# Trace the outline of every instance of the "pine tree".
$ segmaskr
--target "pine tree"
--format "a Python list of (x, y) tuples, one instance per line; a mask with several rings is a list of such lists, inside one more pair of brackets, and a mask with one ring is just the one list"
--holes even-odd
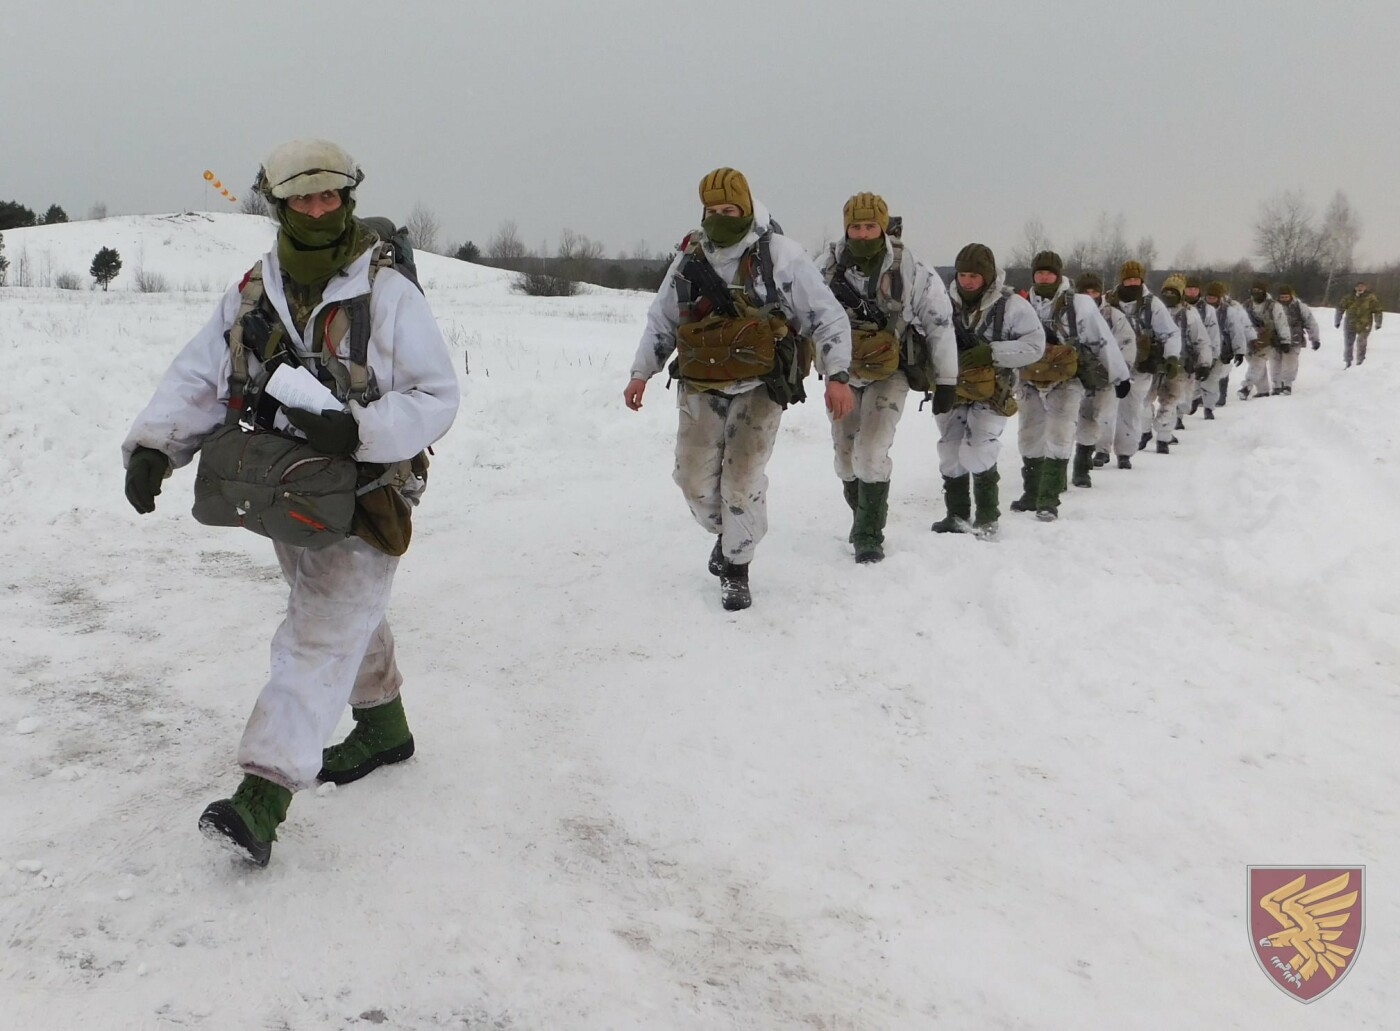
[(115, 249), (104, 247), (98, 251), (92, 262), (90, 273), (106, 293), (110, 283), (121, 271), (122, 264), (119, 254)]
[(51, 225), (65, 223), (69, 222), (69, 218), (65, 211), (58, 204), (52, 204), (45, 213), (42, 220), (42, 224), (47, 225)]
[(17, 202), (11, 201), (0, 201), (0, 231), (31, 226), (36, 224), (35, 214), (32, 210)]
[(481, 257), (481, 251), (479, 247), (471, 241), (468, 241), (455, 250), (453, 257), (466, 262), (477, 263)]

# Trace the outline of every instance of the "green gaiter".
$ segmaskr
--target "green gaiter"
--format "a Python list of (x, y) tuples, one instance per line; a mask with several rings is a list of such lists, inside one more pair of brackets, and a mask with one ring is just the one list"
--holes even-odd
[(277, 243), (279, 263), (284, 271), (297, 283), (322, 286), (363, 252), (366, 241), (353, 218), (354, 201), (351, 197), (340, 208), (316, 218), (294, 211), (285, 202), (278, 205), (277, 216), (280, 227)]
[(873, 239), (846, 239), (846, 251), (851, 255), (862, 274), (868, 279), (878, 272), (882, 263), (886, 248), (886, 241), (883, 235)]
[(731, 216), (712, 214), (703, 218), (701, 225), (708, 239), (718, 248), (725, 248), (738, 243), (747, 235), (753, 225), (753, 216)]

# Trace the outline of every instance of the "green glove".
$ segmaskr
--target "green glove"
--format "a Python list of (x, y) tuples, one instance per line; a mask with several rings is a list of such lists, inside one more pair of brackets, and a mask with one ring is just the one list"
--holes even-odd
[(989, 366), (993, 364), (993, 355), (991, 345), (987, 343), (979, 343), (959, 353), (959, 370)]
[(1182, 370), (1182, 366), (1179, 357), (1173, 356), (1166, 358), (1165, 364), (1165, 371), (1167, 378), (1174, 378), (1180, 374)]
[(357, 422), (349, 412), (330, 410), (314, 413), (294, 408), (284, 408), (285, 414), (289, 422), (305, 434), (308, 442), (316, 450), (327, 455), (350, 455), (359, 447), (360, 441)]
[(155, 510), (155, 497), (161, 493), (161, 483), (170, 470), (170, 461), (163, 452), (139, 445), (131, 456), (126, 470), (125, 493), (129, 502), (138, 513), (147, 514)]
[(939, 384), (934, 387), (932, 395), (932, 409), (934, 415), (944, 414), (950, 411), (956, 402), (956, 394), (957, 388), (955, 384)]

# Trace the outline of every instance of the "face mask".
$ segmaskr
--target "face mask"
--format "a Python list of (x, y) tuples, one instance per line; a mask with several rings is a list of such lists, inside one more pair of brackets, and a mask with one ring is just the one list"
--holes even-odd
[(883, 253), (886, 246), (884, 235), (871, 239), (846, 239), (846, 248), (852, 256), (861, 261), (865, 261)]
[(1037, 283), (1033, 285), (1033, 292), (1039, 297), (1046, 299), (1053, 299), (1059, 288), (1059, 284), (1057, 283)]
[(1181, 294), (1177, 291), (1175, 289), (1162, 291), (1161, 297), (1168, 307), (1175, 307), (1179, 305), (1181, 301)]
[(725, 248), (738, 243), (747, 235), (753, 224), (753, 216), (732, 216), (717, 214), (712, 214), (704, 217), (701, 224), (706, 236), (716, 247)]
[(1132, 302), (1140, 300), (1143, 295), (1143, 286), (1139, 284), (1134, 286), (1120, 285), (1118, 288), (1117, 293), (1120, 300)]
[(1251, 290), (1251, 298), (1258, 303), (1262, 303), (1266, 297), (1266, 291), (1260, 290)]

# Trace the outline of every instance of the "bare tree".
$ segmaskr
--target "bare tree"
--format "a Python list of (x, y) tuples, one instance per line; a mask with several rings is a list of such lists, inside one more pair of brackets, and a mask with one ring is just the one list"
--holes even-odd
[(1023, 241), (1011, 251), (1008, 267), (1024, 268), (1031, 265), (1036, 255), (1042, 251), (1052, 249), (1052, 244), (1039, 217), (1027, 220), (1023, 227)]
[(486, 263), (495, 267), (519, 270), (528, 257), (528, 250), (519, 236), (518, 227), (514, 220), (507, 220), (501, 224), (497, 231), (488, 242), (485, 251)]
[(1297, 278), (1299, 273), (1311, 271), (1319, 265), (1323, 250), (1323, 235), (1313, 226), (1314, 210), (1300, 191), (1286, 191), (1261, 203), (1260, 212), (1254, 226), (1256, 246), (1267, 270), (1282, 278)]
[(603, 244), (566, 228), (561, 234), (561, 239), (557, 254), (565, 275), (577, 280), (593, 281), (597, 278), (598, 266), (605, 254)]
[(101, 220), (108, 217), (108, 209), (105, 202), (97, 202), (91, 206), (87, 214), (87, 220)]
[(1197, 246), (1193, 239), (1182, 246), (1177, 252), (1171, 263), (1175, 268), (1185, 271), (1195, 271), (1202, 267)]
[(441, 229), (441, 224), (436, 214), (420, 201), (415, 204), (409, 215), (406, 226), (411, 246), (417, 251), (437, 253), (438, 239)]
[(1361, 234), (1361, 223), (1345, 194), (1337, 189), (1324, 215), (1321, 232), (1323, 247), (1322, 259), (1328, 272), (1322, 303), (1328, 305), (1335, 277), (1351, 271), (1355, 248)]
[(1100, 273), (1106, 283), (1113, 283), (1123, 262), (1132, 256), (1125, 235), (1125, 216), (1121, 213), (1111, 217), (1107, 212), (1101, 212), (1097, 218), (1093, 232), (1087, 240), (1076, 241), (1070, 250), (1067, 259), (1067, 267), (1080, 270), (1090, 270)]
[(1150, 271), (1154, 268), (1158, 256), (1155, 241), (1152, 236), (1148, 235), (1140, 238), (1137, 245), (1135, 257), (1143, 266), (1145, 270)]

